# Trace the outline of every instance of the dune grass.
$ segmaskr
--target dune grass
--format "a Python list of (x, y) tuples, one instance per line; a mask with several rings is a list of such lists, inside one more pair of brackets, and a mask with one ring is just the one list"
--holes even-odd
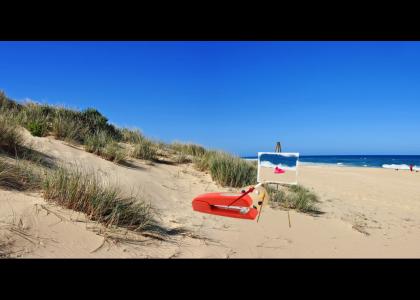
[(133, 144), (140, 143), (144, 138), (143, 134), (141, 133), (139, 129), (135, 129), (121, 128), (119, 130), (122, 137), (121, 141)]
[(293, 185), (291, 186), (283, 186), (278, 190), (275, 189), (269, 186), (266, 186), (266, 189), (270, 197), (270, 203), (274, 208), (279, 207), (289, 209), (295, 209), (301, 212), (313, 214), (317, 214), (321, 213), (316, 204), (319, 202), (317, 195), (306, 188), (300, 185)]
[(125, 195), (119, 187), (115, 185), (101, 181), (96, 173), (85, 171), (78, 167), (60, 167), (55, 170), (48, 173), (43, 184), (43, 194), (45, 199), (56, 203), (73, 210), (85, 213), (92, 220), (97, 221), (107, 226), (120, 226), (135, 231), (147, 230), (156, 225), (153, 216), (153, 212), (150, 204), (146, 203), (143, 199), (133, 195)]
[(140, 141), (132, 146), (134, 147), (132, 151), (131, 156), (138, 159), (153, 161), (157, 159), (157, 149), (155, 144), (149, 140), (144, 138)]
[(212, 179), (223, 186), (236, 187), (242, 187), (256, 183), (257, 173), (257, 168), (252, 164), (239, 158), (229, 154), (222, 152), (214, 152), (214, 154), (210, 156), (209, 161), (209, 169)]
[(200, 156), (204, 155), (206, 153), (206, 149), (203, 147), (199, 145), (193, 144), (184, 144), (179, 142), (175, 142), (170, 145), (170, 148), (179, 153), (186, 154), (184, 155)]
[(104, 131), (98, 131), (94, 133), (89, 135), (85, 139), (84, 147), (87, 152), (93, 153), (105, 159), (113, 162), (118, 163), (124, 160), (129, 156), (127, 150), (120, 146), (117, 141), (116, 141)]
[(16, 154), (17, 148), (23, 145), (23, 139), (15, 123), (9, 118), (3, 115), (0, 115), (0, 149), (8, 153), (12, 153)]
[(192, 159), (188, 156), (182, 153), (176, 155), (174, 161), (175, 159), (175, 163), (180, 164), (184, 164), (192, 162)]
[(68, 112), (68, 110), (63, 108), (57, 108), (53, 119), (51, 123), (51, 133), (55, 138), (68, 141), (74, 143), (83, 143), (86, 135), (90, 134), (90, 129), (85, 126), (80, 122), (79, 118), (74, 116), (74, 114)]
[[(256, 168), (253, 164), (226, 153), (215, 151), (208, 151), (202, 146), (190, 143), (186, 144), (176, 142), (169, 145), (161, 142), (157, 143), (145, 138), (139, 130), (123, 128), (118, 128), (108, 123), (108, 119), (96, 110), (91, 108), (81, 111), (30, 102), (23, 104), (15, 103), (3, 95), (0, 100), (4, 103), (0, 109), (0, 117), (5, 112), (10, 114), (10, 110), (14, 110), (14, 121), (30, 130), (33, 135), (42, 136), (52, 134), (58, 139), (77, 142), (84, 145), (85, 150), (117, 163), (125, 159), (128, 154), (126, 150), (118, 144), (122, 142), (131, 144), (132, 148), (130, 155), (135, 158), (153, 161), (157, 161), (158, 156), (165, 156), (168, 151), (175, 155), (175, 163), (184, 163), (192, 160), (198, 170), (210, 172), (212, 179), (223, 186), (240, 187), (256, 183)], [(9, 134), (10, 142), (5, 143), (0, 140), (0, 146), (13, 144), (14, 132)], [(5, 133), (3, 139), (8, 138)], [(16, 134), (16, 143), (19, 138)]]
[(29, 164), (25, 164), (25, 163), (21, 161), (17, 161), (16, 163), (10, 163), (0, 158), (0, 187), (6, 189), (16, 190), (20, 191), (35, 190), (40, 188), (42, 180), (40, 175), (34, 171), (34, 167)]
[(123, 161), (129, 157), (127, 150), (122, 147), (115, 141), (111, 141), (110, 143), (106, 144), (104, 148), (101, 151), (101, 152), (100, 156), (106, 159), (115, 163), (119, 163)]
[(0, 115), (11, 115), (16, 122), (30, 131), (33, 136), (44, 136), (51, 134), (60, 139), (83, 143), (85, 134), (92, 134), (97, 131), (103, 131), (117, 141), (122, 141), (122, 133), (113, 125), (108, 123), (108, 119), (95, 109), (89, 108), (81, 111), (74, 109), (65, 108), (65, 107), (42, 104), (34, 102), (28, 102), (21, 104), (7, 98), (4, 94), (0, 92)]

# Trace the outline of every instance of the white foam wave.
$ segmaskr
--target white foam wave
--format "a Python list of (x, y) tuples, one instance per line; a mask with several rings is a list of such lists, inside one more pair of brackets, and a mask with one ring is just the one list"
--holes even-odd
[(285, 170), (296, 170), (296, 167), (292, 167), (280, 164), (278, 164), (276, 165), (268, 161), (262, 161), (260, 164), (261, 166), (266, 167), (273, 168), (278, 167)]
[[(405, 170), (409, 170), (410, 168), (410, 166), (406, 164), (383, 164), (382, 167), (388, 169)], [(414, 166), (414, 170), (418, 168), (419, 167)]]
[(279, 153), (267, 152), (258, 152), (258, 157), (259, 157), (264, 154), (273, 154), (285, 157), (299, 157), (299, 153), (289, 153), (283, 152)]

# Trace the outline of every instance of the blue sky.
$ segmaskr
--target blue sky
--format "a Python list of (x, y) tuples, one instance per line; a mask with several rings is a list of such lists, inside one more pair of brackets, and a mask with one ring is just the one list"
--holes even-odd
[(81, 109), (95, 106), (116, 125), (138, 127), (149, 137), (169, 142), (176, 140), (198, 143), (210, 148), (221, 149), (240, 155), (254, 155), (259, 151), (274, 151), (275, 142), (281, 140), (284, 152), (299, 152), (303, 155), (332, 154), (420, 154), (420, 42), (0, 42), (0, 87), (9, 97), (19, 100), (29, 99), (52, 104), (60, 104)]

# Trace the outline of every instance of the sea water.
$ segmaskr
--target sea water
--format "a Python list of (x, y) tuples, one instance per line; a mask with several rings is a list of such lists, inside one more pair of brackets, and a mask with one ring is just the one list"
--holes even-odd
[[(299, 165), (330, 165), (346, 167), (365, 167), (399, 169), (409, 169), (410, 164), (414, 166), (414, 170), (420, 170), (420, 155), (319, 155), (315, 156), (301, 155), (299, 158)], [(256, 160), (258, 156), (248, 156), (243, 158), (245, 159)]]

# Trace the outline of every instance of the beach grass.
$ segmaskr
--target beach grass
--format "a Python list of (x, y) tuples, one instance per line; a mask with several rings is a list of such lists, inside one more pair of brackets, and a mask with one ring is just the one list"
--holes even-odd
[(52, 201), (69, 209), (85, 213), (90, 219), (101, 223), (107, 226), (120, 226), (135, 231), (142, 231), (156, 226), (151, 205), (141, 198), (135, 195), (125, 195), (118, 186), (110, 183), (104, 183), (97, 174), (91, 171), (88, 171), (76, 166), (70, 167), (60, 167), (48, 173), (43, 183), (43, 195), (46, 200)]
[(13, 163), (10, 163), (0, 158), (0, 187), (6, 189), (16, 190), (20, 191), (35, 190), (39, 189), (41, 187), (42, 179), (40, 175), (35, 170), (33, 166), (29, 164), (22, 161), (17, 161)]
[(133, 149), (131, 153), (131, 156), (138, 159), (153, 161), (157, 159), (157, 148), (155, 144), (151, 141), (145, 138), (143, 138), (138, 142), (133, 145)]
[(206, 153), (206, 149), (200, 145), (188, 143), (186, 144), (178, 142), (175, 142), (171, 144), (170, 148), (176, 152), (181, 153), (187, 155), (197, 156), (201, 156), (205, 154)]
[(180, 153), (176, 155), (174, 161), (178, 164), (184, 164), (192, 162), (192, 161), (191, 157), (182, 153)]
[(209, 172), (213, 180), (222, 186), (235, 187), (242, 187), (256, 183), (257, 175), (257, 169), (255, 164), (244, 160), (238, 157), (225, 152), (212, 150), (207, 150), (202, 146), (194, 144), (184, 144), (177, 142), (171, 144), (171, 149), (176, 152), (178, 156), (182, 155), (186, 155), (190, 157), (196, 169), (205, 172)]
[(127, 150), (122, 147), (115, 141), (112, 141), (105, 145), (105, 146), (101, 151), (100, 156), (107, 160), (111, 161), (115, 163), (119, 163), (123, 161), (129, 157)]
[(214, 152), (209, 159), (209, 169), (212, 179), (223, 186), (236, 187), (242, 187), (256, 183), (257, 173), (257, 168), (252, 164), (238, 157), (222, 152)]
[(121, 141), (132, 144), (140, 143), (144, 138), (144, 137), (140, 130), (139, 129), (135, 129), (121, 128), (119, 130), (122, 137)]
[(283, 186), (277, 190), (270, 186), (266, 186), (267, 193), (269, 194), (271, 206), (275, 208), (279, 208), (294, 209), (298, 211), (306, 213), (314, 214), (321, 213), (317, 206), (319, 200), (317, 195), (306, 188), (300, 185), (293, 185), (291, 186)]
[(84, 142), (85, 137), (90, 133), (89, 128), (85, 127), (79, 119), (69, 112), (69, 110), (62, 108), (56, 108), (55, 115), (51, 123), (51, 133), (55, 138), (73, 143), (80, 143)]
[(97, 155), (105, 159), (113, 162), (118, 163), (128, 158), (128, 154), (127, 150), (120, 146), (117, 141), (116, 141), (105, 131), (98, 131), (94, 133), (89, 135), (85, 139), (84, 147), (86, 151)]
[[(51, 134), (59, 139), (82, 144), (87, 152), (93, 153), (106, 159), (117, 163), (122, 161), (129, 155), (135, 158), (158, 162), (157, 157), (169, 151), (176, 154), (175, 163), (186, 163), (193, 160), (195, 167), (202, 171), (208, 171), (211, 175), (212, 179), (223, 186), (242, 187), (256, 182), (256, 167), (251, 163), (243, 160), (238, 157), (219, 151), (207, 150), (202, 146), (196, 144), (175, 142), (169, 145), (162, 142), (157, 143), (145, 138), (141, 132), (136, 129), (118, 128), (108, 123), (108, 119), (95, 109), (89, 108), (82, 111), (31, 102), (20, 104), (15, 103), (3, 95), (0, 116), (10, 113), (10, 108), (16, 112), (14, 119), (16, 123), (28, 129), (33, 135), (40, 136)], [(122, 142), (132, 144), (131, 154), (118, 144)], [(9, 136), (10, 141), (7, 145), (13, 145), (13, 131)], [(18, 142), (18, 135), (16, 135), (16, 142)], [(4, 134), (3, 140), (8, 137)], [(0, 140), (1, 145), (6, 144)]]
[(17, 149), (23, 145), (23, 139), (17, 127), (15, 122), (11, 119), (3, 115), (0, 115), (0, 149), (8, 153), (12, 153), (16, 155)]

